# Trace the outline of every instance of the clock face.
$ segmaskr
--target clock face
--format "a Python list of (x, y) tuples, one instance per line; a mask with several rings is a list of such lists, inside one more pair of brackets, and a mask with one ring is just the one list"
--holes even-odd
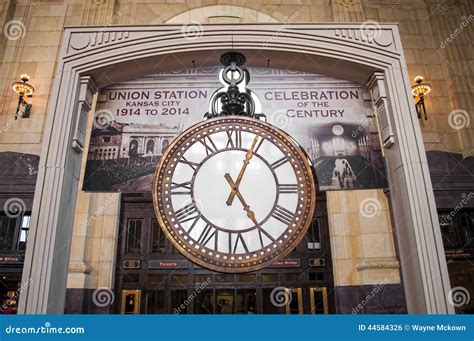
[(161, 227), (174, 246), (185, 256), (203, 267), (222, 272), (244, 272), (257, 270), (269, 265), (278, 257), (286, 255), (297, 245), (304, 235), (311, 221), (315, 203), (315, 187), (311, 167), (306, 156), (292, 138), (279, 129), (256, 119), (238, 116), (228, 116), (206, 120), (182, 132), (167, 149), (162, 157), (155, 174), (153, 189), (153, 197), (156, 214)]

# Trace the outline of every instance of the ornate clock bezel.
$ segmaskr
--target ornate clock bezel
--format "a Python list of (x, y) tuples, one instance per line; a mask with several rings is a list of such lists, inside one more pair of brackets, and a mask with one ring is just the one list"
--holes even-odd
[[(184, 256), (200, 266), (215, 271), (227, 273), (241, 273), (259, 270), (270, 265), (276, 260), (287, 255), (300, 243), (312, 221), (316, 199), (316, 187), (312, 168), (305, 153), (293, 138), (279, 128), (257, 119), (243, 116), (225, 116), (210, 119), (200, 122), (187, 129), (176, 137), (163, 154), (156, 169), (153, 182), (153, 201), (155, 213), (160, 227), (174, 247)], [(298, 216), (306, 217), (304, 223), (299, 223), (290, 239), (274, 248), (276, 249), (264, 258), (257, 257), (243, 258), (234, 262), (226, 261), (210, 256), (205, 257), (191, 248), (174, 230), (175, 229), (164, 211), (163, 202), (160, 198), (164, 198), (167, 184), (169, 185), (170, 179), (166, 180), (164, 175), (173, 163), (175, 153), (181, 153), (176, 147), (183, 139), (187, 140), (197, 136), (199, 132), (209, 126), (222, 124), (223, 129), (230, 124), (240, 124), (251, 125), (255, 129), (262, 127), (271, 131), (274, 136), (274, 141), (285, 144), (291, 149), (291, 153), (298, 157), (297, 165), (303, 165), (307, 176), (303, 176), (305, 184), (306, 200), (303, 208), (304, 212)]]

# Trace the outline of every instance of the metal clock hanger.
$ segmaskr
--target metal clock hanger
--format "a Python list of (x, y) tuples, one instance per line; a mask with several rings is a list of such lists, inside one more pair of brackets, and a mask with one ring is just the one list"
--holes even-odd
[(262, 112), (261, 104), (256, 94), (251, 90), (246, 88), (250, 80), (250, 74), (247, 69), (240, 67), (245, 64), (246, 58), (242, 53), (232, 51), (226, 53), (221, 56), (220, 61), (224, 68), (220, 71), (219, 78), (224, 87), (219, 89), (214, 92), (210, 99), (209, 112), (204, 115), (205, 118), (210, 118), (233, 115), (240, 116), (245, 116), (265, 120), (265, 116)]

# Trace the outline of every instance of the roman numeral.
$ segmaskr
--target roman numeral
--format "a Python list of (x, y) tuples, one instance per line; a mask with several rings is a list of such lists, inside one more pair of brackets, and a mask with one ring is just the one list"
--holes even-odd
[(192, 162), (188, 160), (183, 156), (179, 162), (186, 164), (189, 166), (195, 171), (199, 165), (198, 163)]
[(242, 132), (239, 130), (233, 130), (229, 131), (226, 131), (228, 139), (227, 143), (226, 148), (242, 148)]
[(278, 192), (282, 194), (286, 194), (297, 193), (298, 191), (298, 185), (296, 184), (279, 184), (278, 187)]
[(259, 237), (260, 235), (260, 240), (262, 248), (264, 247), (262, 235), (262, 233), (266, 235), (272, 242), (276, 242), (276, 240), (266, 231), (261, 227), (259, 229), (258, 227)]
[(190, 234), (193, 229), (196, 225), (197, 223), (201, 218), (201, 214), (198, 214), (194, 216), (186, 219), (186, 220), (182, 222), (184, 222), (195, 219), (194, 220), (189, 228), (186, 232), (189, 234)]
[(257, 143), (256, 147), (255, 147), (253, 152), (256, 153), (257, 153), (259, 149), (265, 140), (265, 139), (261, 137), (259, 142)]
[(170, 192), (171, 190), (171, 195), (191, 195), (191, 190), (192, 182), (190, 181), (182, 183), (176, 183), (172, 182), (171, 185)]
[(198, 213), (197, 209), (194, 203), (189, 203), (191, 204), (186, 205), (180, 209), (175, 212), (175, 216), (179, 223), (183, 223), (190, 220), (195, 219), (195, 216), (191, 216), (194, 214)]
[(205, 246), (212, 238), (216, 238), (215, 242), (215, 246), (217, 246), (217, 231), (212, 225), (208, 224), (207, 224), (201, 233), (197, 241), (197, 243), (202, 244), (200, 245)]
[(205, 148), (207, 156), (208, 156), (216, 152), (217, 150), (217, 148), (214, 143), (212, 139), (208, 136), (205, 136), (200, 140), (199, 141)]
[(287, 225), (289, 225), (293, 220), (294, 213), (278, 205), (277, 205), (272, 213), (272, 217), (273, 217), (278, 220)]
[(233, 249), (232, 246), (232, 234), (229, 235), (229, 250), (230, 250), (235, 254), (239, 244), (239, 242), (241, 243), (246, 253), (250, 252), (249, 251), (247, 246), (243, 238), (241, 233), (238, 233), (235, 242)]
[(281, 166), (287, 162), (288, 162), (288, 159), (285, 157), (282, 158), (276, 161), (270, 165), (271, 167), (271, 168), (275, 169)]

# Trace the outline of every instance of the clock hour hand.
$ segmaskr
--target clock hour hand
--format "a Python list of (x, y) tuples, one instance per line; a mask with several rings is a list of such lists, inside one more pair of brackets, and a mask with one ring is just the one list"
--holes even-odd
[[(255, 216), (254, 212), (250, 209), (250, 207), (245, 201), (242, 195), (238, 189), (238, 187), (235, 192), (235, 194), (241, 202), (245, 211), (246, 211), (248, 218), (251, 219), (254, 224), (258, 227), (260, 227), (260, 225), (256, 219)], [(235, 188), (235, 184), (232, 179), (230, 175), (226, 172), (225, 177), (229, 184), (232, 188)]]
[[(232, 190), (226, 202), (229, 207), (232, 203), (234, 198), (237, 193), (239, 186), (245, 171), (253, 155), (253, 150), (258, 140), (259, 135), (256, 135), (249, 150), (247, 152), (244, 160), (243, 161), (243, 165), (233, 186), (232, 185)], [(224, 174), (230, 176), (229, 173)]]

